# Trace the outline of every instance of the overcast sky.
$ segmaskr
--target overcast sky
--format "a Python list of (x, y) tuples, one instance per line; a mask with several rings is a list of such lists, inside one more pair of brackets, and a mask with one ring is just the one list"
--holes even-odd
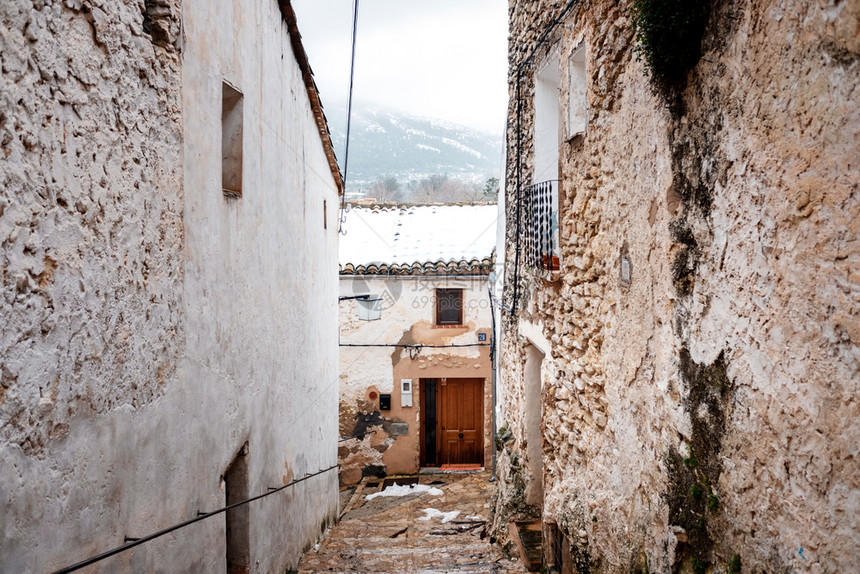
[[(507, 99), (507, 0), (361, 0), (359, 10), (354, 97), (354, 108), (360, 102), (373, 102), (415, 115), (443, 119), (499, 135), (504, 127)], [(300, 32), (326, 109), (344, 105), (348, 94), (353, 0), (293, 0)]]

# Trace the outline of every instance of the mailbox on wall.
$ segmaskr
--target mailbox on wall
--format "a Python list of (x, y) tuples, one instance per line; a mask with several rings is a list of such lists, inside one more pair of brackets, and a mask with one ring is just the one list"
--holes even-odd
[(391, 410), (391, 394), (379, 394), (379, 410)]
[(401, 379), (401, 407), (413, 407), (412, 398), (412, 379)]

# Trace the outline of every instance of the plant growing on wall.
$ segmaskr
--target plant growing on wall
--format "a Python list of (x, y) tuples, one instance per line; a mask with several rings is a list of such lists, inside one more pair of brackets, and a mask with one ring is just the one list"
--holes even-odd
[(653, 79), (659, 82), (671, 82), (679, 80), (698, 62), (701, 54), (701, 39), (708, 16), (708, 0), (632, 0), (630, 13), (635, 32), (635, 51), (639, 61), (643, 60)]

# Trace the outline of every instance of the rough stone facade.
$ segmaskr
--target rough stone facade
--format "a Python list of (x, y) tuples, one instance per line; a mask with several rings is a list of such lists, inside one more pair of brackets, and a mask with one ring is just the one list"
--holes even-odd
[[(8, 0), (0, 5), (0, 374), (0, 570), (20, 573), (51, 571), (225, 505), (225, 473), (240, 451), (246, 450), (248, 496), (335, 464), (336, 410), (336, 209), (340, 181), (332, 175), (318, 123), (287, 19), (289, 2), (179, 0)], [(248, 547), (251, 572), (283, 572), (337, 515), (337, 475), (333, 471), (251, 506)], [(224, 572), (226, 536), (223, 513), (90, 567), (93, 572), (141, 571)], [(245, 94), (244, 197), (226, 198), (220, 182), (222, 82), (227, 80)]]
[[(514, 306), (514, 283), (519, 282), (516, 315), (504, 314), (501, 383), (503, 433), (494, 529), (501, 537), (510, 518), (541, 514), (545, 523), (557, 525), (571, 545), (569, 561), (577, 572), (852, 571), (860, 554), (860, 405), (857, 401), (860, 379), (860, 149), (857, 136), (860, 123), (860, 4), (853, 1), (715, 1), (702, 38), (702, 56), (683, 83), (668, 89), (657, 86), (637, 59), (628, 2), (575, 2), (522, 71), (522, 98), (517, 97), (517, 69), (568, 2), (532, 0), (510, 2), (510, 114), (508, 133), (505, 303)], [(515, 267), (518, 182), (533, 183), (533, 76), (551, 54), (559, 55), (560, 132), (565, 135), (570, 88), (569, 55), (585, 45), (587, 124), (584, 135), (559, 137), (561, 270), (553, 274)], [(539, 369), (539, 461), (528, 443), (528, 355), (544, 353)], [(629, 263), (630, 279), (622, 278), (622, 259)]]
[[(85, 2), (5, 2), (2, 11), (0, 113), (0, 232), (2, 252), (2, 380), (0, 439), (37, 458), (48, 441), (66, 435), (70, 419), (77, 414), (99, 415), (127, 405), (137, 409), (155, 400), (176, 376), (176, 364), (183, 351), (182, 291), (172, 288), (182, 282), (182, 263), (174, 255), (183, 246), (179, 53), (171, 46), (156, 46), (142, 29), (144, 16), (137, 5), (115, 1), (97, 7)], [(178, 23), (164, 26), (176, 40)], [(147, 333), (147, 345), (136, 340), (138, 333)], [(167, 6), (178, 22), (178, 6)]]

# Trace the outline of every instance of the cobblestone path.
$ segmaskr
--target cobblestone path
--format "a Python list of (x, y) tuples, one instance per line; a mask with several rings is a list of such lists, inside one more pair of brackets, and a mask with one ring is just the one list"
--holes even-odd
[[(340, 522), (328, 532), (318, 548), (308, 551), (299, 564), (299, 573), (333, 572), (344, 573), (495, 573), (502, 574), (526, 572), (518, 562), (508, 559), (497, 545), (491, 544), (485, 527), (492, 488), (489, 472), (469, 474), (438, 474), (418, 476), (421, 485), (429, 485), (442, 491), (442, 495), (435, 496), (428, 492), (400, 497), (377, 497), (367, 501), (366, 496), (382, 490), (384, 481), (364, 479), (342, 511), (343, 515)], [(448, 514), (446, 523), (438, 513), (449, 513), (460, 511), (456, 516)], [(426, 512), (425, 509), (434, 509), (439, 512)], [(429, 514), (437, 515), (423, 520)]]

